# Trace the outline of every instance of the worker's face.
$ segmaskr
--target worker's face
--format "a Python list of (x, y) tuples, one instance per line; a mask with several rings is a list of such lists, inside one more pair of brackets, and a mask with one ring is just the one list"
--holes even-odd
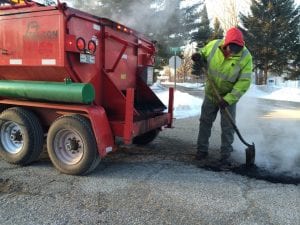
[(224, 49), (226, 53), (227, 57), (232, 55), (233, 54), (228, 44)]
[(223, 46), (223, 52), (224, 52), (226, 57), (228, 57), (236, 54), (240, 52), (243, 48), (244, 47), (235, 44), (231, 44), (231, 43), (225, 46)]
[(228, 44), (225, 48), (225, 51), (229, 54), (231, 54), (231, 51), (229, 46)]
[(227, 47), (230, 54), (236, 54), (240, 52), (243, 48), (244, 47), (233, 43), (230, 43)]

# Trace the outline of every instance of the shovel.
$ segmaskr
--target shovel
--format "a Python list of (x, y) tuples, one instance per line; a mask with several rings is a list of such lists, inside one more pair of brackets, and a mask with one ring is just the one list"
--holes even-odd
[[(239, 131), (238, 127), (237, 127), (231, 114), (227, 108), (224, 109), (224, 110), (227, 117), (229, 121), (233, 127), (239, 138), (242, 143), (248, 147), (245, 149), (246, 157), (246, 166), (249, 167), (254, 166), (255, 158), (255, 147), (254, 143), (250, 144), (246, 142)], [(208, 81), (211, 86), (213, 91), (219, 102), (223, 99), (222, 98), (217, 90), (214, 82), (209, 76), (206, 70), (204, 69), (203, 69), (205, 73), (207, 76)]]

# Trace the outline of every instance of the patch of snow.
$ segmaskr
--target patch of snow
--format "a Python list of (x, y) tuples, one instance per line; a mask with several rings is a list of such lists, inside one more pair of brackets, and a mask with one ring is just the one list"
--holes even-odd
[[(174, 99), (174, 118), (179, 119), (200, 115), (200, 111), (202, 103), (202, 99), (200, 98), (195, 97), (189, 94), (181, 92), (177, 90), (175, 90)], [(164, 91), (162, 92), (157, 92), (156, 94), (161, 101), (166, 105), (168, 105), (169, 97), (169, 93), (168, 91)]]
[(300, 102), (300, 89), (298, 88), (284, 87), (276, 87), (278, 86), (271, 87), (264, 85), (262, 86), (252, 85), (248, 91), (246, 92), (245, 96), (260, 98), (267, 99), (285, 101)]

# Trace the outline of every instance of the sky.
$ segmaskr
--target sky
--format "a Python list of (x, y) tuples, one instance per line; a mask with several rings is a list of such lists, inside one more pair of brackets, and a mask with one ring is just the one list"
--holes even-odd
[[(300, 103), (300, 88), (269, 86), (260, 86), (252, 85), (246, 94), (240, 100), (237, 109), (237, 125), (246, 141), (254, 141), (256, 148), (256, 165), (263, 168), (271, 171), (274, 173), (285, 173), (291, 176), (300, 177), (300, 153), (299, 126), (292, 124), (288, 119), (294, 119), (291, 121), (300, 121), (300, 111), (298, 106), (284, 107), (278, 107), (277, 101), (295, 102)], [(174, 99), (174, 118), (176, 118), (174, 126), (176, 130), (176, 120), (185, 119), (191, 117), (199, 117), (203, 99), (177, 90), (176, 89)], [(245, 147), (236, 136), (233, 146), (236, 151), (232, 154), (232, 158), (241, 163), (244, 163)], [(160, 84), (156, 83), (151, 87), (164, 104), (168, 105), (168, 89)], [(188, 87), (192, 89), (204, 89), (200, 84), (183, 84), (177, 83), (177, 85)], [(266, 99), (275, 100), (266, 104), (256, 99)], [(220, 130), (219, 123), (214, 123), (215, 128)], [(258, 114), (262, 111), (266, 113), (262, 116)], [(218, 133), (213, 135), (220, 135)], [(194, 144), (196, 145), (196, 139)]]

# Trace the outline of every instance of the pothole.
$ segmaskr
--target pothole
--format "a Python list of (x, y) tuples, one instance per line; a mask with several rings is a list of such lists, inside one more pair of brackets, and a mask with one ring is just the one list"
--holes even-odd
[(281, 173), (279, 172), (275, 173), (267, 169), (255, 166), (248, 167), (244, 165), (223, 164), (218, 163), (214, 164), (206, 163), (201, 163), (197, 165), (197, 167), (216, 172), (232, 172), (236, 174), (248, 177), (254, 179), (267, 181), (272, 183), (291, 184), (297, 185), (300, 184), (300, 177), (295, 176), (287, 173)]
[(120, 148), (121, 151), (115, 154), (115, 158), (113, 159), (120, 158), (120, 153), (125, 154), (130, 156), (132, 160), (151, 160), (153, 157), (166, 159), (183, 162), (187, 164), (193, 164), (200, 168), (216, 172), (223, 172), (225, 171), (234, 173), (240, 175), (259, 180), (264, 180), (272, 183), (293, 184), (300, 184), (300, 177), (287, 172), (275, 172), (273, 170), (255, 166), (251, 167), (247, 167), (244, 165), (234, 160), (229, 162), (228, 164), (224, 164), (220, 163), (219, 158), (219, 151), (213, 151), (210, 153), (210, 157), (199, 161), (194, 159), (194, 153), (162, 152), (152, 151), (145, 147), (140, 147), (136, 146), (131, 148)]
[(249, 167), (245, 167), (247, 166), (243, 165), (232, 169), (233, 172), (237, 174), (260, 180), (263, 180), (274, 183), (289, 184), (293, 184), (297, 185), (300, 184), (300, 177), (294, 176), (283, 172), (281, 173), (275, 173), (263, 168), (255, 166)]
[(4, 179), (0, 178), (0, 194), (18, 193), (23, 193), (23, 188), (21, 184), (16, 183), (9, 179)]

